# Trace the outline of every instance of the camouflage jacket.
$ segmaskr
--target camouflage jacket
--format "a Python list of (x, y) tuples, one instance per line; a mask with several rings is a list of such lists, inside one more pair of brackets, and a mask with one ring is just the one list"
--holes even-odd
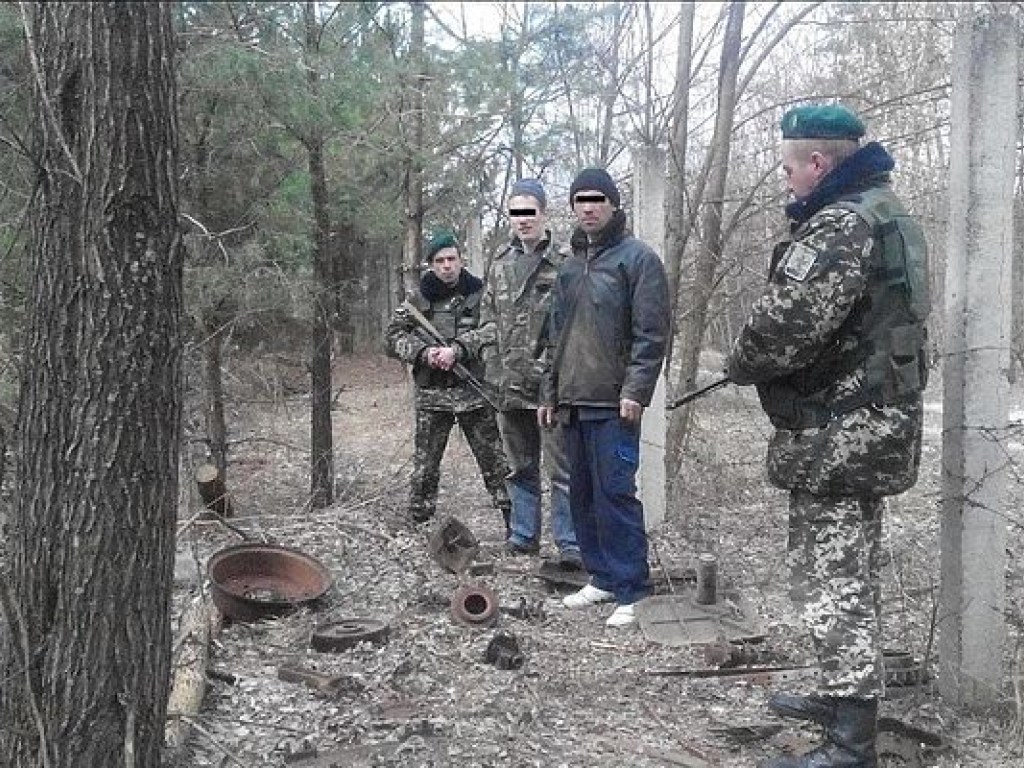
[[(819, 495), (887, 495), (901, 492), (915, 484), (920, 460), (923, 409), (920, 388), (891, 403), (868, 402), (849, 409), (836, 405), (854, 400), (868, 375), (865, 358), (851, 353), (857, 346), (858, 325), (871, 298), (886, 295), (876, 290), (881, 271), (873, 228), (859, 215), (834, 199), (814, 212), (794, 229), (793, 238), (776, 246), (766, 292), (754, 303), (749, 317), (734, 344), (727, 363), (728, 376), (737, 384), (755, 384), (776, 429), (768, 447), (767, 466), (770, 480), (780, 488), (804, 490)], [(789, 428), (773, 405), (788, 395), (796, 403), (814, 402), (830, 414), (822, 425)], [(846, 351), (845, 365), (836, 365)]]
[[(482, 396), (458, 378), (454, 373), (429, 367), (424, 359), (427, 347), (438, 346), (426, 333), (420, 330), (416, 321), (404, 307), (399, 306), (395, 311), (385, 331), (386, 351), (390, 356), (412, 365), (416, 388), (415, 401), (418, 409), (459, 413), (487, 406)], [(431, 272), (426, 273), (421, 281), (420, 293), (409, 299), (457, 351), (457, 359), (479, 380), (484, 369), (479, 358), (471, 354), (463, 340), (478, 327), (483, 284), (480, 279), (463, 270), (458, 283), (454, 288), (447, 287)]]
[(487, 355), (487, 378), (497, 388), (499, 405), (502, 410), (536, 408), (538, 404), (541, 373), (541, 358), (546, 346), (547, 320), (553, 287), (559, 268), (568, 254), (551, 241), (550, 231), (532, 254), (527, 253), (517, 236), (494, 258), (488, 269), (486, 281), (487, 289), (482, 302), (479, 328), (465, 335), (465, 341), (472, 353), (481, 356)]

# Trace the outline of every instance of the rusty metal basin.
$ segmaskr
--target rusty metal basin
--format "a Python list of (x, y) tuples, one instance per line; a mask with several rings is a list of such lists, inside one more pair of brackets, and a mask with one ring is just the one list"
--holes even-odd
[(318, 560), (299, 550), (279, 545), (259, 543), (245, 543), (219, 550), (208, 559), (207, 568), (214, 603), (226, 617), (240, 621), (251, 621), (284, 615), (300, 607), (311, 606), (326, 594), (333, 582), (330, 572)]

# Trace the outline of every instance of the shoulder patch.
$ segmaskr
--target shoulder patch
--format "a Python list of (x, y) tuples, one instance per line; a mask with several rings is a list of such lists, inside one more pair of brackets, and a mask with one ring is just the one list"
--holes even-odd
[(816, 263), (819, 253), (814, 249), (798, 241), (789, 248), (785, 256), (783, 271), (786, 276), (800, 282), (805, 280)]

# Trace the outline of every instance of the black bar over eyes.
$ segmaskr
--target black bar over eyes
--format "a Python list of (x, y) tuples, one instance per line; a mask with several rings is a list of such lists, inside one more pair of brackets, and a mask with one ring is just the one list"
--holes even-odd
[(604, 195), (598, 194), (579, 194), (575, 196), (575, 202), (580, 203), (604, 203), (608, 198)]
[(538, 211), (534, 208), (516, 208), (509, 210), (509, 216), (514, 217), (522, 217), (535, 216)]

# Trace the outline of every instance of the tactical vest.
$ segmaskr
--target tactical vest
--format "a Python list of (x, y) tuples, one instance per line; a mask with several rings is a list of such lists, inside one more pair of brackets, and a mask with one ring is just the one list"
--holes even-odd
[[(446, 341), (450, 342), (463, 333), (475, 329), (479, 321), (479, 308), (483, 290), (465, 296), (456, 294), (447, 298), (429, 302), (419, 294), (414, 302)], [(419, 365), (414, 372), (414, 378), (420, 386), (445, 388), (461, 385), (461, 381), (454, 373), (431, 368)], [(477, 359), (469, 359), (462, 362), (475, 376), (480, 377), (483, 373), (482, 366)]]
[[(897, 404), (917, 397), (925, 388), (928, 373), (926, 321), (930, 308), (927, 248), (923, 232), (888, 186), (880, 186), (836, 202), (830, 206), (853, 211), (871, 226), (874, 243), (866, 269), (867, 285), (864, 293), (820, 357), (807, 368), (759, 388), (763, 407), (775, 426), (786, 429), (803, 429), (823, 426), (836, 417), (869, 404), (880, 406)], [(851, 391), (835, 392), (837, 382), (860, 371), (859, 387)]]

